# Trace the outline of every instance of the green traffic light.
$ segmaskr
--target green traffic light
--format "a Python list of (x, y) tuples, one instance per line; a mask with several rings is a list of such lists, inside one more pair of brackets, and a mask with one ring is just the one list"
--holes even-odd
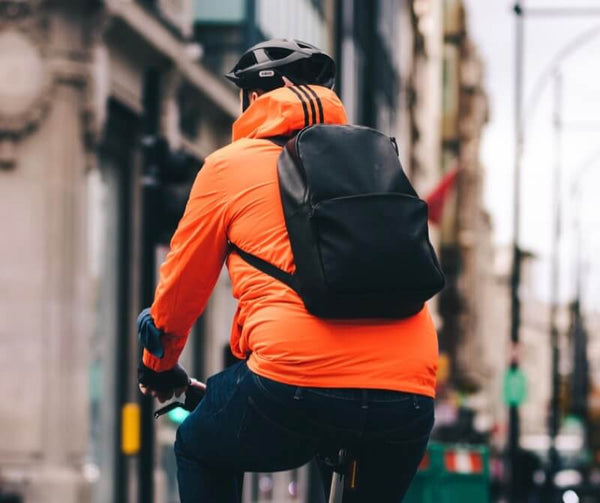
[(168, 412), (167, 416), (173, 423), (180, 424), (187, 418), (190, 413), (190, 412), (180, 407), (178, 407)]

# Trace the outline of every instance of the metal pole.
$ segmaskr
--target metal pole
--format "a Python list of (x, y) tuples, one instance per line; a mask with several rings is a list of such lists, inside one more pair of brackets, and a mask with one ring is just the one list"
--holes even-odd
[[(114, 443), (114, 484), (113, 503), (125, 503), (129, 501), (127, 490), (130, 474), (128, 458), (122, 451), (122, 410), (130, 395), (130, 356), (132, 352), (129, 321), (131, 302), (131, 283), (130, 279), (131, 261), (131, 252), (132, 212), (131, 208), (132, 176), (129, 169), (130, 155), (124, 159), (119, 156), (119, 163), (118, 216), (120, 214), (118, 246), (118, 273), (116, 297), (115, 302), (118, 310), (116, 337), (117, 355), (116, 353), (115, 403), (114, 420), (116, 425)], [(110, 113), (114, 115), (114, 107)], [(115, 126), (111, 122), (108, 127)]]
[[(513, 257), (511, 281), (511, 336), (512, 354), (510, 364), (511, 371), (519, 368), (518, 353), (520, 318), (520, 303), (519, 292), (521, 273), (521, 251), (519, 247), (520, 233), (521, 171), (524, 138), (523, 137), (522, 105), (523, 85), (524, 23), (522, 12), (522, 3), (517, 1), (514, 7), (514, 11), (516, 15), (515, 22), (515, 144), (514, 171), (513, 238)], [(515, 503), (518, 499), (518, 488), (516, 482), (520, 428), (518, 405), (509, 405), (509, 414), (508, 456), (509, 460), (509, 501)]]
[(551, 368), (551, 375), (552, 389), (549, 428), (550, 443), (549, 454), (549, 463), (547, 481), (548, 495), (552, 497), (554, 486), (554, 477), (558, 469), (559, 461), (556, 443), (560, 422), (560, 409), (559, 340), (559, 334), (557, 324), (557, 320), (559, 300), (559, 265), (561, 230), (561, 189), (562, 155), (562, 76), (558, 68), (554, 75), (555, 88), (554, 105), (555, 162), (554, 171), (554, 226), (552, 240), (552, 256), (550, 284), (551, 291), (550, 322)]
[[(158, 183), (158, 160), (154, 158), (150, 159), (145, 158), (143, 166), (142, 181), (142, 217), (141, 286), (141, 304), (145, 307), (151, 305), (154, 296), (155, 280), (155, 259), (157, 200), (159, 187)], [(139, 461), (138, 494), (138, 503), (154, 503), (154, 447), (155, 441), (152, 397), (139, 394), (141, 410), (141, 445)], [(156, 135), (159, 131), (160, 103), (160, 76), (157, 70), (151, 69), (146, 71), (144, 86), (144, 106), (145, 110), (144, 125), (144, 135)]]
[(575, 259), (576, 263), (575, 272), (575, 281), (576, 279), (575, 292), (576, 300), (579, 304), (581, 300), (582, 280), (582, 234), (581, 211), (581, 199), (582, 195), (579, 186), (577, 191), (574, 195), (574, 200), (576, 205), (574, 219), (574, 228), (576, 232), (576, 244)]

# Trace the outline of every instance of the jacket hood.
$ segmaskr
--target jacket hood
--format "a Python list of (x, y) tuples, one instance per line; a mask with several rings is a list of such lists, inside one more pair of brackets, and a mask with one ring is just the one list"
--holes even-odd
[(322, 86), (310, 85), (283, 87), (264, 94), (254, 101), (238, 119), (234, 122), (232, 130), (232, 142), (244, 138), (265, 138), (275, 136), (286, 135), (310, 125), (321, 123), (330, 124), (347, 124), (347, 119), (345, 110), (337, 95), (331, 90)]

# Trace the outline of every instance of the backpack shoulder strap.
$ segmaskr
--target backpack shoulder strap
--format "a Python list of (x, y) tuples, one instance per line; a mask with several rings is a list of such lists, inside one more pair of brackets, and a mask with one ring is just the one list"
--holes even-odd
[(229, 242), (230, 251), (238, 254), (242, 259), (255, 268), (268, 275), (280, 281), (285, 284), (298, 293), (296, 277), (292, 274), (286, 272), (252, 254), (246, 252), (238, 247), (233, 243)]
[(281, 147), (284, 147), (287, 143), (293, 136), (274, 136), (272, 137), (265, 138), (265, 139), (270, 141), (275, 144)]
[(286, 135), (281, 135), (273, 136), (265, 138), (264, 139), (268, 140), (275, 144), (279, 146), (284, 147), (290, 139), (294, 138), (299, 132), (299, 130), (295, 130)]

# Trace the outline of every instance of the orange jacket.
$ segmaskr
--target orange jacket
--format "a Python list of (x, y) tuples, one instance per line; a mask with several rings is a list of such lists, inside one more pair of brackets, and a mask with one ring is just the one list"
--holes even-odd
[(167, 370), (177, 362), (193, 323), (204, 309), (224, 263), (227, 263), (234, 296), (239, 302), (231, 333), (231, 349), (238, 358), (247, 358), (250, 369), (263, 376), (293, 385), (320, 387), (350, 387), (391, 389), (433, 396), (437, 363), (437, 335), (427, 307), (415, 316), (399, 321), (366, 320), (328, 321), (311, 316), (296, 293), (280, 282), (250, 266), (234, 253), (228, 255), (228, 241), (284, 270), (293, 273), (294, 265), (281, 205), (277, 177), (277, 160), (282, 148), (264, 138), (286, 134), (317, 122), (344, 124), (347, 119), (343, 106), (333, 91), (319, 86), (299, 88), (280, 88), (259, 97), (233, 125), (233, 142), (209, 156), (194, 183), (184, 215), (172, 240), (170, 252), (160, 270), (160, 277), (151, 311), (155, 324), (167, 334), (163, 339), (165, 354), (161, 360), (145, 351), (144, 363), (156, 371)]

